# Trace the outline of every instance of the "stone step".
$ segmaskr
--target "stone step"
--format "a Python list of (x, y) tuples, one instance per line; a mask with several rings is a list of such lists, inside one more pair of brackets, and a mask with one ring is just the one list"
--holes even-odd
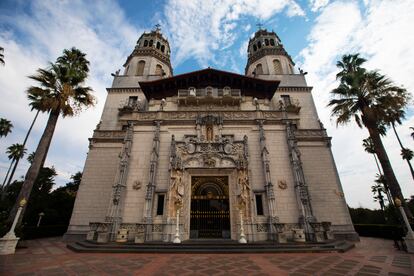
[(66, 246), (70, 249), (76, 252), (105, 253), (137, 253), (141, 252), (152, 253), (263, 253), (278, 252), (282, 253), (293, 252), (344, 252), (354, 247), (353, 243), (346, 241), (339, 241), (328, 243), (307, 243), (303, 244), (293, 243), (286, 244), (266, 243), (251, 243), (247, 244), (231, 243), (218, 243), (210, 244), (206, 243), (186, 242), (180, 244), (166, 243), (154, 243), (156, 242), (140, 244), (126, 243), (121, 244), (117, 243), (99, 244), (87, 241), (81, 241), (83, 242), (70, 243)]

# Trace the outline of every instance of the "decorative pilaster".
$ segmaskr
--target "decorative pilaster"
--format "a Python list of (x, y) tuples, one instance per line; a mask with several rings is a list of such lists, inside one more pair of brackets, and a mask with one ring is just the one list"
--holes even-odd
[(292, 167), (295, 184), (295, 189), (297, 201), (301, 214), (299, 218), (299, 222), (305, 231), (305, 236), (308, 241), (314, 241), (314, 232), (312, 227), (310, 223), (317, 221), (313, 214), (310, 197), (307, 185), (305, 179), (302, 164), (300, 157), (300, 152), (297, 145), (297, 140), (295, 134), (295, 126), (291, 121), (286, 121), (287, 140), (288, 146)]
[(120, 224), (122, 221), (122, 210), (125, 193), (126, 183), (132, 145), (133, 134), (133, 130), (134, 126), (132, 122), (128, 122), (128, 126), (124, 140), (123, 148), (119, 156), (120, 160), (116, 183), (113, 187), (113, 191), (112, 198), (108, 212), (106, 218), (106, 222), (112, 223), (110, 235), (110, 239), (114, 240)]
[(268, 204), (269, 214), (269, 239), (272, 240), (274, 239), (275, 230), (273, 224), (278, 222), (278, 217), (276, 217), (274, 208), (275, 204), (274, 188), (273, 184), (271, 180), (270, 166), (270, 162), (268, 158), (269, 153), (266, 146), (266, 140), (263, 125), (266, 120), (256, 120), (259, 127), (260, 155), (261, 153), (262, 164), (265, 180), (265, 187), (267, 200)]
[[(158, 164), (159, 155), (160, 137), (160, 129), (161, 121), (155, 121), (155, 131), (152, 145), (152, 149), (150, 161), (149, 177), (149, 181), (148, 181), (145, 199), (144, 218), (146, 224), (151, 225), (152, 223), (152, 213), (153, 199), (156, 185), (155, 181)], [(149, 234), (148, 230), (152, 227), (147, 228), (147, 235)]]

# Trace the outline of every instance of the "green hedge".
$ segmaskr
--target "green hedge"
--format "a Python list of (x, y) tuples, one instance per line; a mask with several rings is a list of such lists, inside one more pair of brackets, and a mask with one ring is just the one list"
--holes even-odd
[(404, 236), (404, 232), (403, 228), (399, 225), (395, 225), (373, 224), (354, 224), (355, 229), (357, 233), (361, 236), (370, 237), (375, 237), (394, 240), (400, 240)]
[(67, 230), (68, 225), (47, 225), (43, 226), (38, 226), (40, 227), (32, 226), (28, 226), (24, 227), (23, 232), (23, 239), (27, 240), (41, 238), (60, 236), (62, 236)]

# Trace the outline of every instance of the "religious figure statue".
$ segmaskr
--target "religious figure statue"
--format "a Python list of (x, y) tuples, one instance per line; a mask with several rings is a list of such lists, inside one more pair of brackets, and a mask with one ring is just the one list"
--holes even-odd
[(239, 195), (238, 196), (238, 203), (240, 208), (245, 209), (248, 203), (248, 201), (250, 193), (250, 188), (247, 173), (248, 172), (244, 169), (240, 169), (238, 172), (238, 183), (240, 191)]
[(181, 206), (183, 202), (184, 190), (184, 185), (182, 179), (182, 171), (180, 170), (174, 170), (172, 175), (171, 178), (172, 182), (171, 189), (171, 197), (177, 209)]

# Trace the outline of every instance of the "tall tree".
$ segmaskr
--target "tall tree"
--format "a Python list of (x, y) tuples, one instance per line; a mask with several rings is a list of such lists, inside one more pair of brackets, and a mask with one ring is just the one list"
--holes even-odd
[(4, 53), (4, 48), (0, 46), (0, 64), (4, 65), (5, 64), (4, 60), (4, 56), (3, 51)]
[(373, 143), (374, 147), (376, 153), (391, 193), (394, 199), (399, 198), (403, 203), (408, 216), (412, 218), (411, 212), (407, 209), (400, 186), (396, 178), (387, 154), (381, 139), (381, 127), (387, 119), (386, 116), (393, 110), (398, 110), (402, 109), (407, 105), (408, 97), (406, 90), (395, 85), (384, 76), (375, 71), (368, 71), (360, 66), (366, 61), (357, 54), (354, 55), (346, 55), (336, 64), (341, 71), (336, 75), (340, 82), (339, 86), (331, 91), (332, 98), (327, 106), (332, 106), (332, 116), (336, 118), (337, 125), (349, 123), (353, 118), (358, 126), (367, 128)]
[[(5, 185), (3, 184), (4, 189), (1, 197), (2, 201), (4, 198), (4, 194), (8, 187), (12, 181), (16, 170), (20, 160), (23, 156), (22, 154), (22, 156), (12, 160), (11, 164), (9, 168), (9, 170), (11, 166), (14, 165), (10, 175)], [(38, 110), (34, 118), (24, 139), (22, 146), (24, 148), (29, 137), (32, 129), (36, 121), (39, 114), (40, 110)], [(9, 171), (8, 171), (6, 175), (5, 181), (6, 181)]]
[(0, 118), (0, 137), (7, 136), (11, 131), (13, 127), (12, 123), (8, 120), (4, 118)]
[(2, 195), (2, 199), (3, 199), (4, 189), (8, 186), (4, 184), (6, 184), (6, 180), (9, 174), (12, 164), (14, 164), (16, 161), (17, 160), (23, 157), (26, 152), (26, 150), (24, 147), (24, 145), (18, 144), (13, 144), (7, 148), (6, 154), (8, 154), (8, 157), (10, 161), (11, 159), (11, 164), (6, 174), (6, 176), (1, 188)]
[(404, 160), (406, 160), (410, 170), (413, 180), (414, 178), (414, 170), (412, 165), (410, 161), (413, 157), (413, 151), (403, 145), (401, 140), (396, 129), (396, 124), (402, 124), (402, 119), (406, 118), (405, 117), (405, 112), (402, 108), (398, 110), (390, 110), (391, 114), (387, 114), (386, 120), (384, 123), (391, 126), (393, 130), (401, 149), (401, 155)]
[[(23, 198), (28, 199), (30, 195), (34, 182), (46, 158), (53, 135), (59, 116), (73, 116), (82, 110), (82, 108), (94, 105), (94, 98), (91, 94), (92, 88), (83, 85), (89, 73), (89, 61), (85, 58), (86, 54), (75, 48), (69, 50), (65, 49), (62, 56), (58, 58), (55, 63), (51, 63), (49, 69), (38, 69), (37, 73), (29, 78), (38, 82), (39, 86), (32, 86), (27, 91), (30, 104), (34, 109), (49, 113), (49, 117), (44, 131), (37, 147), (32, 163), (27, 172), (24, 182), (12, 211), (9, 216), (9, 223), (13, 220), (18, 208), (18, 204)], [(22, 217), (26, 208), (23, 208), (21, 217)]]

